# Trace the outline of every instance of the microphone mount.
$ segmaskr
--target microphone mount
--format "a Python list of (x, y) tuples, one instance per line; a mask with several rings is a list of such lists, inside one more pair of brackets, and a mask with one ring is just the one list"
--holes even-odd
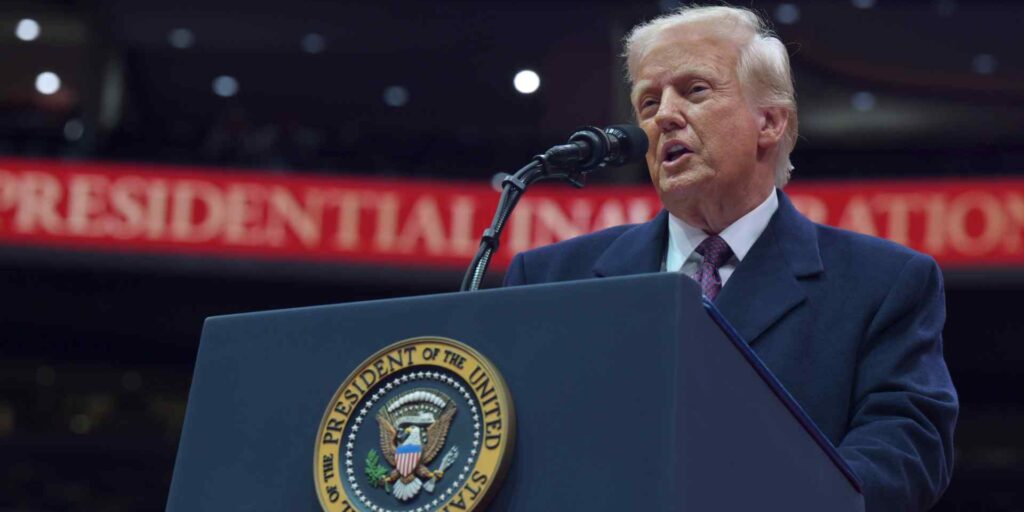
[(590, 172), (599, 167), (604, 161), (609, 149), (618, 143), (603, 130), (593, 126), (585, 126), (574, 133), (570, 138), (568, 144), (554, 146), (544, 154), (550, 165), (557, 166), (573, 167), (582, 172)]
[(577, 188), (583, 188), (586, 174), (600, 167), (623, 165), (645, 153), (647, 146), (646, 136), (638, 128), (629, 126), (613, 126), (604, 131), (591, 125), (578, 130), (570, 138), (568, 144), (555, 146), (544, 153), (536, 156), (525, 166), (502, 181), (502, 192), (491, 224), (483, 233), (479, 247), (463, 279), (460, 291), (473, 291), (479, 289), (494, 253), (499, 248), (501, 235), (514, 208), (529, 186), (538, 181), (558, 179), (566, 181)]
[(514, 208), (528, 187), (538, 181), (549, 179), (564, 179), (577, 188), (584, 187), (582, 171), (553, 171), (546, 154), (536, 155), (526, 166), (502, 180), (502, 192), (490, 227), (484, 230), (479, 247), (463, 279), (460, 291), (476, 291), (482, 282), (494, 252), (499, 248), (501, 234)]

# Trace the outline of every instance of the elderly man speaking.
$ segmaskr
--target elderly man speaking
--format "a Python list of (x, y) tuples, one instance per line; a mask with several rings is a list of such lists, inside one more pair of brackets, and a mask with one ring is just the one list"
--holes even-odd
[(755, 13), (743, 9), (719, 6), (685, 8), (636, 27), (625, 41), (633, 109), (650, 142), (646, 158), (651, 178), (665, 209), (649, 223), (616, 227), (517, 255), (506, 274), (507, 286), (663, 271), (690, 274), (832, 442), (863, 483), (867, 511), (923, 511), (935, 503), (951, 480), (953, 432), (958, 410), (957, 396), (943, 358), (941, 334), (946, 315), (940, 270), (931, 258), (890, 242), (812, 223), (796, 211), (782, 190), (791, 172), (789, 157), (797, 138), (797, 112), (787, 50)]

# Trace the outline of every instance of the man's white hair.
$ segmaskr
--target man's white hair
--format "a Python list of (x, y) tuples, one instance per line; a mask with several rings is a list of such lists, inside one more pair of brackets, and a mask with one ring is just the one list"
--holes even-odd
[(728, 6), (694, 6), (682, 6), (673, 12), (636, 26), (625, 39), (625, 55), (630, 84), (634, 82), (638, 65), (662, 33), (685, 24), (699, 21), (714, 24), (728, 33), (736, 33), (737, 29), (750, 33), (750, 39), (741, 47), (737, 67), (738, 79), (755, 95), (753, 99), (759, 107), (781, 107), (789, 112), (788, 126), (780, 141), (778, 161), (775, 166), (775, 183), (780, 188), (788, 182), (793, 168), (789, 157), (796, 143), (798, 132), (797, 108), (794, 87), (787, 50), (765, 21), (752, 10)]

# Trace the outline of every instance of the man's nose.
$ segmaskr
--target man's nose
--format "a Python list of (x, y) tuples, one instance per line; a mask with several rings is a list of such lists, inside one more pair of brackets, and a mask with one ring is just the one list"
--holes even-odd
[(680, 107), (682, 100), (671, 88), (666, 88), (662, 95), (659, 106), (654, 118), (655, 122), (663, 133), (671, 132), (682, 129), (686, 126), (686, 120)]

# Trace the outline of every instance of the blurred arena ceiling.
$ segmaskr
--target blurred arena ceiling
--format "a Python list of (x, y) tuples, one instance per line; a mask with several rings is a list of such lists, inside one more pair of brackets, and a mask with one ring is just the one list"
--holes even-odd
[[(32, 14), (44, 18), (44, 34), (78, 33), (78, 37), (43, 38), (29, 59), (11, 51), (18, 42), (5, 31), (0, 44), (10, 56), (0, 67), (12, 80), (0, 90), (0, 105), (24, 105), (27, 95), (22, 92), (34, 68), (25, 61), (51, 60), (71, 69), (67, 83), (75, 98), (101, 103), (112, 79), (124, 94), (124, 116), (115, 122), (126, 132), (153, 130), (159, 140), (182, 138), (214, 122), (231, 123), (231, 108), (242, 107), (250, 120), (317, 126), (334, 130), (393, 135), (392, 147), (407, 138), (437, 137), (471, 145), (488, 144), (516, 138), (531, 146), (552, 142), (581, 124), (606, 124), (630, 119), (630, 112), (621, 78), (620, 42), (628, 27), (677, 5), (670, 1), (496, 1), (378, 2), (190, 0), (173, 3), (149, 0), (11, 2), (6, 20)], [(774, 18), (776, 29), (792, 51), (801, 115), (801, 148), (882, 148), (937, 144), (945, 146), (1020, 145), (1018, 134), (1024, 127), (1024, 2), (985, 0), (880, 0), (876, 1), (820, 0), (783, 2), (740, 1)], [(526, 97), (511, 88), (512, 74), (527, 67), (541, 74), (541, 90)], [(221, 74), (237, 79), (238, 95), (225, 99), (211, 93), (211, 81)], [(381, 94), (390, 86), (403, 86), (409, 102), (399, 109), (385, 105)], [(186, 48), (173, 47), (169, 34), (183, 28), (192, 37)], [(52, 105), (48, 109), (70, 115), (91, 109), (85, 104)], [(779, 14), (782, 8), (796, 9), (797, 19), (784, 23)], [(74, 40), (93, 49), (66, 56)], [(311, 53), (302, 39), (315, 34)]]

